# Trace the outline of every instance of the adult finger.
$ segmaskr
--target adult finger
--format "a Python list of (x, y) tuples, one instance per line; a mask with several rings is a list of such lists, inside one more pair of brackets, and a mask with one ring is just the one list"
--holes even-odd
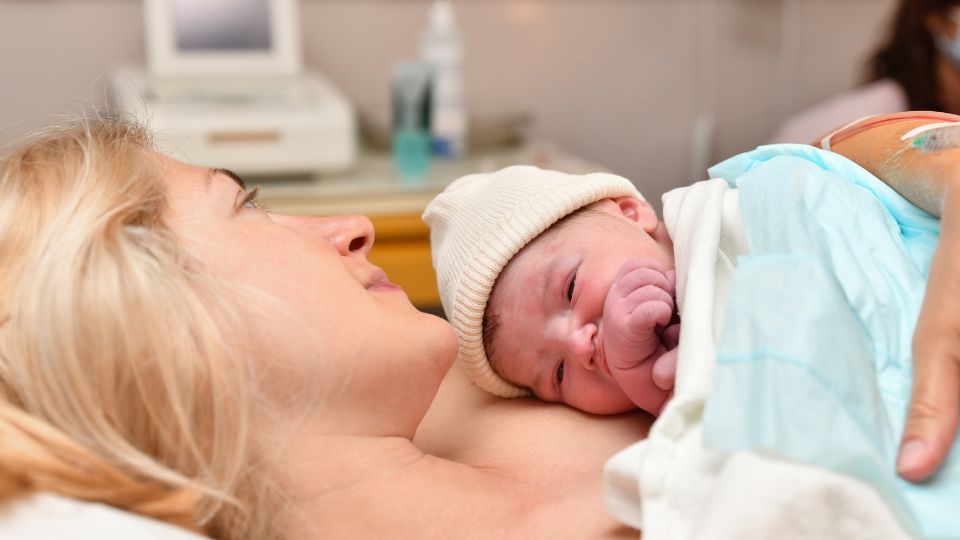
[(960, 313), (956, 309), (955, 302), (960, 296), (960, 282), (957, 271), (960, 266), (960, 227), (954, 209), (960, 208), (960, 202), (953, 200), (960, 191), (951, 190), (948, 195), (952, 202), (945, 204), (941, 219), (941, 236), (932, 260), (925, 294), (913, 339), (914, 379), (911, 400), (897, 464), (898, 474), (905, 479), (917, 482), (929, 478), (938, 468), (950, 450), (955, 437), (960, 406)]
[(927, 325), (921, 316), (914, 339), (914, 376), (911, 400), (897, 463), (897, 471), (900, 476), (913, 482), (920, 482), (930, 477), (939, 467), (950, 450), (956, 434), (960, 403), (960, 336), (951, 327)]

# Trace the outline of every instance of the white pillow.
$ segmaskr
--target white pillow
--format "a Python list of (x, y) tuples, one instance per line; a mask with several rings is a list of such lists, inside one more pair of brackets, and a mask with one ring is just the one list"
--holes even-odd
[(0, 508), (0, 539), (47, 539), (68, 538), (72, 540), (100, 540), (105, 538), (183, 540), (196, 540), (204, 537), (176, 526), (117, 509), (104, 504), (80, 501), (46, 493), (40, 493), (9, 502)]

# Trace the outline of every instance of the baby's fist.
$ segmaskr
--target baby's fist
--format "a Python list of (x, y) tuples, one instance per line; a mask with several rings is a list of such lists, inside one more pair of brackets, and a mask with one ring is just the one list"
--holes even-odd
[(626, 370), (634, 368), (652, 357), (662, 355), (666, 351), (661, 334), (670, 323), (674, 313), (675, 272), (665, 270), (657, 260), (650, 258), (629, 259), (618, 272), (607, 294), (603, 311), (603, 336), (604, 354), (608, 367), (612, 370)]

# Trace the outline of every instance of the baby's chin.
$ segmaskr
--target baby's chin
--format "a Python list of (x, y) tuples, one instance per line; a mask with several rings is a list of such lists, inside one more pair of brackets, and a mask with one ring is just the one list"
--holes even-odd
[(640, 410), (641, 408), (624, 395), (622, 399), (613, 400), (597, 403), (590, 403), (579, 406), (575, 404), (567, 404), (568, 406), (591, 414), (602, 415), (615, 415)]
[(673, 390), (665, 394), (662, 400), (659, 404), (652, 406), (648, 409), (644, 407), (639, 406), (631, 401), (625, 404), (621, 403), (610, 403), (588, 407), (573, 407), (588, 413), (600, 415), (613, 415), (638, 411), (643, 411), (655, 417), (659, 417), (673, 397)]

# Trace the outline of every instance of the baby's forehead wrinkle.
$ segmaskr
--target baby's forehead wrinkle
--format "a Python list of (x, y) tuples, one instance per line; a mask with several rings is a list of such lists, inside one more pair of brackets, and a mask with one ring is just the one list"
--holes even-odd
[[(534, 295), (526, 294), (525, 279), (518, 281), (512, 281), (509, 287), (497, 287), (491, 305), (499, 322), (492, 337), (492, 354), (490, 360), (495, 370), (511, 383), (527, 388), (537, 393), (540, 368), (538, 360), (542, 354), (542, 339), (537, 339), (543, 335), (543, 315), (537, 308), (541, 301)], [(530, 332), (536, 332), (538, 336), (529, 336)]]
[[(498, 336), (495, 335), (494, 340), (493, 355), (489, 359), (496, 372), (509, 382), (518, 386), (532, 390), (533, 388), (526, 379), (526, 377), (515, 377), (516, 373), (510, 373), (510, 370), (506, 369), (508, 364), (514, 365), (523, 362), (523, 348), (511, 347), (504, 347), (503, 344), (497, 344)], [(497, 334), (502, 335), (502, 333)]]

